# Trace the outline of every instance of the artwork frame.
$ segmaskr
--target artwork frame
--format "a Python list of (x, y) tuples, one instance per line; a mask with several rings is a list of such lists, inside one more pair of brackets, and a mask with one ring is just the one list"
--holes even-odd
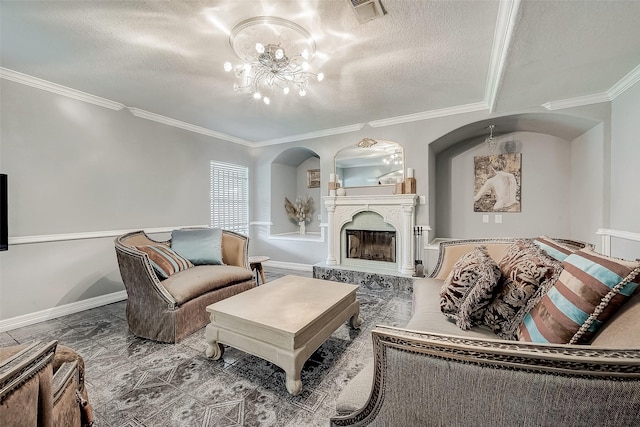
[(522, 158), (521, 153), (480, 156), (474, 156), (474, 212), (521, 212), (521, 164)]
[(320, 186), (320, 169), (309, 169), (311, 170), (307, 170), (307, 188), (319, 188)]

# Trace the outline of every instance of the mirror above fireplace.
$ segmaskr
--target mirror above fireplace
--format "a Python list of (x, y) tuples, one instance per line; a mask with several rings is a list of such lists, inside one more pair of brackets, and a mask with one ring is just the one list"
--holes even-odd
[(340, 186), (345, 188), (378, 186), (385, 185), (392, 185), (404, 179), (404, 150), (401, 145), (393, 141), (365, 138), (351, 146), (342, 149), (335, 155), (335, 172), (339, 177)]

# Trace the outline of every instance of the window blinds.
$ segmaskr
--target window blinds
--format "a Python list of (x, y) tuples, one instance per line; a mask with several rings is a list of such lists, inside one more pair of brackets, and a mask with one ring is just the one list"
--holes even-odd
[(249, 209), (248, 202), (248, 168), (246, 167), (227, 163), (212, 161), (210, 165), (210, 198), (211, 226), (220, 228), (248, 235), (248, 213)]

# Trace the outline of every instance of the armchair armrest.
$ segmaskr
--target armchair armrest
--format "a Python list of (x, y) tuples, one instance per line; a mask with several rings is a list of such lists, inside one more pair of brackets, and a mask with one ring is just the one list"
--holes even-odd
[(53, 406), (52, 397), (52, 362), (58, 341), (52, 341), (47, 343), (38, 342), (28, 345), (8, 347), (0, 349), (0, 420), (7, 425), (50, 425), (50, 414)]
[(249, 237), (241, 234), (226, 230), (223, 230), (222, 237), (222, 254), (223, 262), (228, 265), (243, 267), (249, 269), (248, 253), (249, 243)]
[(177, 308), (177, 302), (169, 292), (164, 287), (160, 282), (151, 264), (147, 254), (134, 248), (133, 244), (167, 243), (165, 242), (158, 242), (151, 239), (142, 231), (138, 231), (120, 236), (115, 239), (115, 248), (121, 276), (129, 297), (136, 296), (135, 301), (141, 301), (145, 304), (154, 304), (159, 306), (163, 306), (171, 310)]
[(476, 339), (437, 334), (422, 333), (403, 329), (379, 326), (373, 331), (374, 363), (374, 377), (370, 397), (364, 407), (350, 415), (331, 418), (333, 426), (358, 425), (576, 425), (580, 424), (609, 425), (615, 420), (615, 425), (633, 425), (638, 421), (637, 405), (624, 396), (637, 396), (640, 392), (640, 349), (615, 350), (583, 346), (534, 344), (490, 339)]

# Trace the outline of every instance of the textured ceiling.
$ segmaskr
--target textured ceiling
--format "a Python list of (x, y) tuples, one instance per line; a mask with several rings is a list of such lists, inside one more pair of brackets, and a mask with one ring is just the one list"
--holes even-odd
[[(364, 124), (393, 117), (472, 105), (481, 110), (483, 104), (499, 113), (509, 113), (550, 102), (605, 93), (640, 64), (640, 1), (463, 1), (383, 0), (386, 16), (360, 25), (347, 0), (213, 1), (50, 1), (0, 1), (1, 67), (101, 97), (142, 110), (258, 144), (356, 124)], [(229, 32), (241, 20), (264, 15), (290, 19), (308, 30), (316, 40), (317, 53), (311, 62), (312, 69), (324, 72), (325, 81), (311, 83), (307, 96), (274, 96), (270, 106), (232, 91), (233, 77), (222, 69), (224, 61), (238, 61), (229, 44)]]

